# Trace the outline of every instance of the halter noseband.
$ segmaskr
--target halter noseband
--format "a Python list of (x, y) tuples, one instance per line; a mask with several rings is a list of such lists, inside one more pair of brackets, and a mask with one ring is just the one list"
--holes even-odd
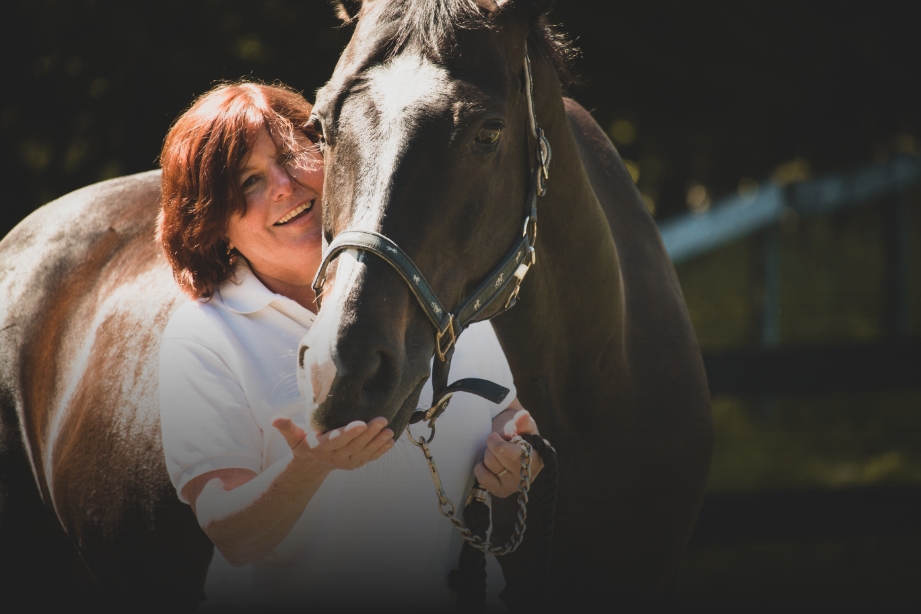
[[(319, 308), (320, 294), (328, 265), (342, 250), (355, 249), (373, 253), (392, 266), (401, 276), (436, 329), (435, 353), (439, 360), (435, 363), (432, 376), (433, 402), (429, 410), (417, 410), (410, 419), (410, 423), (427, 420), (434, 436), (435, 419), (444, 411), (455, 392), (469, 392), (496, 403), (501, 402), (509, 392), (507, 388), (479, 378), (469, 378), (447, 385), (447, 377), (457, 338), (473, 322), (494, 317), (512, 307), (516, 303), (521, 284), (531, 266), (537, 263), (534, 248), (537, 232), (537, 198), (545, 194), (552, 153), (549, 142), (537, 123), (533, 94), (533, 79), (530, 60), (526, 52), (524, 64), (526, 80), (525, 94), (529, 118), (529, 130), (536, 142), (535, 152), (537, 163), (532, 169), (522, 234), (499, 264), (473, 292), (453, 311), (447, 311), (421, 272), (408, 255), (388, 237), (375, 232), (360, 230), (347, 230), (339, 233), (329, 245), (313, 282)], [(502, 307), (487, 316), (482, 316), (513, 283), (513, 287)]]

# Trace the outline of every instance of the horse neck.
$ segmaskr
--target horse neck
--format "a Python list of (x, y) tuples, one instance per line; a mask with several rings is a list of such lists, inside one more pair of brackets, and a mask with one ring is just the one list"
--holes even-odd
[(620, 355), (623, 344), (623, 289), (617, 252), (607, 219), (596, 197), (580, 157), (576, 140), (566, 116), (558, 79), (546, 63), (535, 76), (538, 123), (545, 131), (553, 149), (547, 194), (538, 201), (537, 262), (522, 285), (520, 303), (505, 316), (496, 320), (496, 327), (514, 369), (532, 377), (543, 378), (556, 388), (565, 388), (587, 368), (594, 369), (607, 361), (604, 356)]
[[(582, 381), (596, 381), (599, 376), (615, 377), (615, 373), (622, 372), (624, 304), (623, 287), (617, 254), (609, 225), (582, 163), (575, 138), (565, 112), (559, 83), (551, 66), (541, 62), (535, 76), (538, 124), (545, 130), (553, 150), (547, 194), (538, 201), (538, 235), (536, 245), (537, 265), (532, 267), (522, 287), (518, 306), (493, 322), (513, 369), (520, 394), (527, 407), (573, 403), (572, 389)], [(528, 382), (539, 381), (542, 393), (528, 392)]]

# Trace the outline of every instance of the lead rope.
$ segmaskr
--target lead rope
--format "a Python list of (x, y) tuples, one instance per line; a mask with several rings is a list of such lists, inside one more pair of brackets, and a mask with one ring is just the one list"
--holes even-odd
[[(416, 438), (409, 432), (409, 437), (414, 444), (421, 448), (425, 456), (435, 487), (440, 513), (447, 518), (457, 528), (464, 540), (483, 553), (501, 556), (515, 551), (521, 543), (526, 529), (528, 494), (530, 487), (530, 467), (532, 446), (521, 436), (514, 437), (509, 441), (521, 445), (523, 449), (522, 465), (519, 472), (520, 482), (517, 502), (518, 506), (517, 518), (510, 541), (498, 548), (465, 526), (463, 521), (456, 516), (456, 507), (445, 492), (437, 467), (428, 445), (430, 441), (421, 436)], [(484, 503), (488, 500), (488, 492), (476, 485), (468, 497), (468, 502), (475, 499)]]

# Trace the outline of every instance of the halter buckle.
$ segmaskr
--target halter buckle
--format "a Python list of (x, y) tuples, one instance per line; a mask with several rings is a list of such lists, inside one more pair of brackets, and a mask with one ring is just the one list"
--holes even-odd
[[(453, 346), (456, 340), (456, 336), (453, 323), (454, 323), (454, 317), (452, 313), (449, 313), (449, 319), (448, 323), (443, 330), (438, 330), (436, 337), (436, 354), (441, 362), (446, 362), (446, 355)], [(450, 332), (450, 337), (445, 344), (442, 343), (442, 339)]]
[(504, 307), (505, 311), (516, 304), (520, 288), (520, 280), (515, 286), (510, 294)]

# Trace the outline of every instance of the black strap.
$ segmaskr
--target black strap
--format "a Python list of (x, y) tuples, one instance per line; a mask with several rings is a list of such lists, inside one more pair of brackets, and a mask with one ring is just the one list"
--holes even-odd
[(340, 233), (327, 248), (327, 252), (313, 282), (313, 288), (318, 295), (325, 278), (325, 273), (329, 264), (341, 251), (352, 248), (373, 253), (392, 266), (401, 276), (436, 329), (441, 333), (452, 326), (454, 339), (491, 306), (498, 296), (502, 296), (513, 281), (520, 282), (533, 259), (533, 251), (527, 232), (519, 239), (501, 262), (454, 312), (449, 312), (438, 298), (423, 274), (408, 255), (388, 237), (375, 232), (360, 230), (348, 230)]
[(352, 248), (374, 253), (393, 267), (402, 277), (432, 323), (438, 331), (443, 331), (449, 323), (450, 314), (444, 307), (421, 272), (408, 255), (390, 239), (385, 236), (375, 232), (360, 230), (347, 230), (340, 233), (328, 247), (322, 263), (313, 282), (313, 287), (318, 296), (325, 277), (326, 268), (339, 252)]
[[(466, 392), (476, 395), (498, 405), (506, 398), (510, 391), (507, 387), (479, 378), (466, 378), (457, 381), (434, 394), (431, 407), (427, 410), (417, 410), (410, 418), (410, 424), (414, 424), (424, 419), (432, 422), (444, 412), (453, 394), (459, 392)], [(433, 390), (437, 390), (435, 386), (435, 378), (433, 375)], [(438, 363), (435, 364), (437, 371)]]

